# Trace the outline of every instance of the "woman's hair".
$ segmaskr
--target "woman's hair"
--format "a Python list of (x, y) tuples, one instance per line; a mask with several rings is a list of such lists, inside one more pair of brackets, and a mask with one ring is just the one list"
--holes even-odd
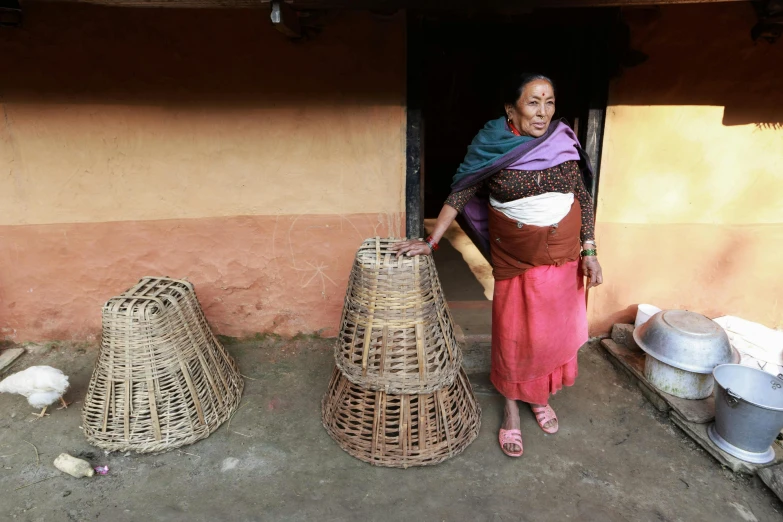
[(554, 82), (545, 75), (536, 73), (522, 73), (513, 75), (509, 80), (503, 94), (503, 103), (505, 104), (516, 105), (525, 87), (532, 82), (542, 80), (549, 82), (555, 92), (556, 88)]

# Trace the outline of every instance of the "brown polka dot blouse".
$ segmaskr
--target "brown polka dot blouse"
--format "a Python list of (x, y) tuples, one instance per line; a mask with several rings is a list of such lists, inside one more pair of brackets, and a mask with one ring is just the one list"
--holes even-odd
[(476, 193), (481, 188), (487, 188), (491, 196), (502, 203), (522, 198), (534, 196), (550, 192), (573, 193), (581, 205), (581, 217), (582, 221), (581, 236), (582, 241), (595, 239), (595, 227), (592, 197), (585, 188), (581, 172), (576, 161), (568, 161), (548, 169), (537, 171), (503, 170), (483, 182), (458, 192), (453, 192), (447, 199), (445, 203), (461, 212), (465, 205)]

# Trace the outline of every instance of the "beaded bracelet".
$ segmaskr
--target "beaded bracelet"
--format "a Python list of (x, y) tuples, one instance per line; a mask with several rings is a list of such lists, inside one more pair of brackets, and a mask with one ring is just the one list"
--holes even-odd
[(595, 249), (585, 249), (587, 250), (582, 250), (580, 255), (583, 257), (593, 257), (597, 256), (597, 250)]
[(430, 248), (432, 253), (433, 253), (438, 250), (439, 246), (438, 247), (438, 243), (433, 240), (432, 236), (428, 236), (425, 241), (428, 245)]

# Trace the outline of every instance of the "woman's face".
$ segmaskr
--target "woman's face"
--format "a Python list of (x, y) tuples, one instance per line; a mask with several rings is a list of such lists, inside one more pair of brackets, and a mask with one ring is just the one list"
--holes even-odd
[(555, 100), (553, 86), (547, 80), (535, 80), (526, 85), (515, 105), (506, 104), (507, 116), (523, 136), (541, 137), (547, 130), (555, 111)]

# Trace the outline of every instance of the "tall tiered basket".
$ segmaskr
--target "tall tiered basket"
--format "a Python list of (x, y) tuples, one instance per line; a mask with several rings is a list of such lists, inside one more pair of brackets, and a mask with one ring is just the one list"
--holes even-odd
[(326, 430), (346, 452), (364, 461), (377, 465), (403, 468), (439, 463), (463, 451), (477, 436), (480, 423), (480, 411), (467, 378), (461, 368), (461, 350), (454, 335), (453, 320), (446, 304), (434, 264), (430, 256), (399, 257), (389, 248), (400, 240), (375, 238), (364, 242), (357, 253), (347, 289), (339, 337), (335, 347), (336, 367), (322, 406), (322, 419)]
[(192, 443), (207, 437), (234, 412), (240, 401), (244, 383), (234, 361), (211, 332), (197, 299), (192, 285), (186, 281), (163, 278), (146, 278), (120, 296), (111, 299), (104, 305), (102, 315), (103, 328), (100, 354), (90, 382), (82, 413), (84, 431), (90, 443), (110, 451), (160, 452)]

